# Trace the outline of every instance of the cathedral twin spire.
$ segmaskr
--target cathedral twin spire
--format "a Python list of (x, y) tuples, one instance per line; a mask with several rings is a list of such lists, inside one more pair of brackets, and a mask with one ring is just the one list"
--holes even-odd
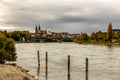
[(39, 24), (38, 28), (36, 24), (35, 32), (36, 34), (40, 32), (41, 30), (41, 28)]

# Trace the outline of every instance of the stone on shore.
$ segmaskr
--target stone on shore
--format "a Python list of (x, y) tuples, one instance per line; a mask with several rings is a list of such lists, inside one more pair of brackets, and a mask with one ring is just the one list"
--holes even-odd
[(28, 71), (23, 69), (23, 68), (17, 66), (13, 66), (9, 65), (0, 64), (0, 80), (39, 80), (37, 79), (31, 75), (27, 73)]

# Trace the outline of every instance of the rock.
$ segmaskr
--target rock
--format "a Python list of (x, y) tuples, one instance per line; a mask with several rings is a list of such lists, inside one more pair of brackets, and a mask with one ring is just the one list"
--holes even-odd
[(31, 80), (26, 76), (25, 77), (24, 75), (23, 80)]

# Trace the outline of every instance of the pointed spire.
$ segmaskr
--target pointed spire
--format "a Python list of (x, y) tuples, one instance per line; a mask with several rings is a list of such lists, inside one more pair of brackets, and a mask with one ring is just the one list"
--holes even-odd
[(41, 28), (39, 23), (39, 31), (41, 31)]
[(38, 32), (37, 28), (37, 24), (36, 23), (35, 32), (36, 34)]

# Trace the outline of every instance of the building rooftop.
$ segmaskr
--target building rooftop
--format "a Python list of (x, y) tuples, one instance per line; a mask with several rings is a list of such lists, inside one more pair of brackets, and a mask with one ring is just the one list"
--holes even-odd
[(120, 31), (120, 29), (113, 29), (113, 31)]

